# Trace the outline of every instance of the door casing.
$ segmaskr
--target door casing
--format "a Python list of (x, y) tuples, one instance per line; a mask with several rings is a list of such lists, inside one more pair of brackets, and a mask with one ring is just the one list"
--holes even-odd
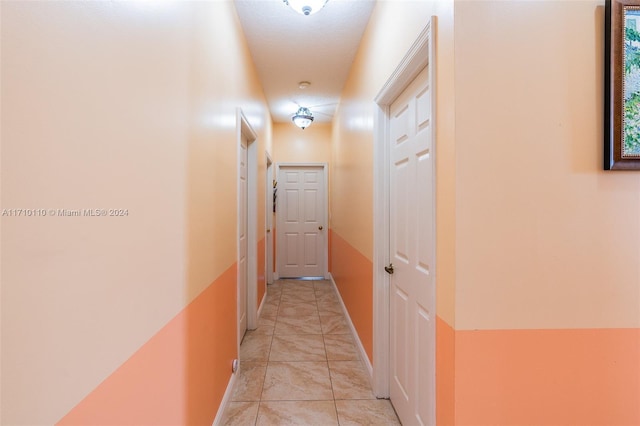
[(267, 166), (266, 173), (266, 179), (265, 198), (266, 202), (265, 223), (266, 223), (265, 252), (266, 260), (265, 258), (266, 269), (265, 273), (267, 284), (273, 284), (273, 223), (273, 183), (274, 179), (273, 170), (273, 163), (271, 157), (267, 151), (266, 154), (266, 162)]
[[(432, 135), (434, 142), (434, 155), (436, 144), (436, 93), (435, 80), (436, 66), (435, 43), (436, 17), (432, 16), (411, 47), (379, 92), (375, 99), (376, 109), (374, 120), (374, 143), (373, 147), (374, 167), (373, 215), (374, 227), (373, 284), (374, 291), (373, 296), (374, 307), (373, 324), (373, 375), (372, 382), (375, 395), (379, 398), (389, 398), (390, 375), (390, 283), (389, 276), (383, 268), (389, 264), (389, 241), (390, 219), (389, 215), (390, 189), (389, 147), (390, 141), (389, 109), (391, 104), (428, 64), (431, 69), (429, 75), (429, 85), (431, 89), (431, 105)], [(434, 165), (432, 183), (435, 194), (436, 169)], [(435, 264), (433, 269), (434, 283), (438, 282)], [(437, 257), (435, 238), (432, 248)], [(434, 218), (436, 219), (434, 202)]]
[[(257, 144), (257, 135), (240, 107), (236, 110), (237, 136), (237, 151), (238, 161), (241, 154), (241, 148), (243, 137), (248, 141), (247, 152), (248, 156), (247, 167), (247, 280), (247, 321), (247, 329), (252, 330), (257, 327)], [(237, 188), (237, 209), (240, 209), (240, 200), (241, 190), (238, 176), (236, 176)], [(239, 259), (239, 252), (240, 248), (238, 243), (240, 231), (238, 223), (236, 234), (236, 258)], [(237, 318), (238, 354), (241, 339), (239, 318)], [(237, 288), (238, 312), (240, 312), (240, 290), (238, 281)]]
[[(280, 177), (280, 169), (288, 167), (323, 167), (324, 202), (323, 221), (325, 225), (323, 225), (326, 230), (323, 249), (324, 263), (323, 277), (326, 279), (330, 279), (328, 271), (328, 234), (329, 230), (328, 213), (329, 194), (328, 193), (328, 163), (276, 163), (276, 177)], [(278, 262), (276, 262), (276, 270), (274, 279), (278, 279), (281, 275), (279, 269)], [(278, 251), (277, 247), (284, 239), (276, 237), (276, 255)], [(276, 224), (278, 223), (279, 217), (279, 211), (277, 201), (276, 202)], [(280, 232), (279, 227), (277, 227), (277, 232)]]

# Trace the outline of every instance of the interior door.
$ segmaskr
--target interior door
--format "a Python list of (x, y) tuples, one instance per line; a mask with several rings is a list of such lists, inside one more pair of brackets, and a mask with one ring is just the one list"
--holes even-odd
[(239, 157), (238, 210), (238, 321), (239, 325), (238, 332), (238, 342), (241, 342), (244, 335), (247, 329), (247, 287), (248, 265), (248, 161), (248, 139), (243, 135), (242, 137)]
[(323, 166), (286, 166), (280, 165), (278, 173), (277, 212), (277, 230), (278, 234), (276, 239), (278, 271), (280, 278), (309, 277), (323, 277), (325, 272), (325, 236), (326, 232), (325, 216), (325, 179)]
[(390, 111), (390, 257), (394, 270), (390, 280), (390, 363), (391, 371), (390, 392), (391, 400), (403, 424), (408, 425), (434, 424), (435, 360), (435, 291), (432, 273), (434, 266), (434, 213), (433, 150), (431, 112), (431, 94), (428, 85), (428, 68), (425, 68), (392, 104)]

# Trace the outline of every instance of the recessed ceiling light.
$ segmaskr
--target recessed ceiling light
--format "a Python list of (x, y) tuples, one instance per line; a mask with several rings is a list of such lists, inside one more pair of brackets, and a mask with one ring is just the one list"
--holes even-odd
[(307, 89), (311, 84), (310, 82), (306, 81), (303, 81), (299, 82), (299, 88), (302, 89)]

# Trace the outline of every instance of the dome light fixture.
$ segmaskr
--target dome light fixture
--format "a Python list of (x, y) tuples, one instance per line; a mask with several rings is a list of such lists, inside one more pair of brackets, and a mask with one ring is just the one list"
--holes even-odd
[(298, 111), (292, 116), (292, 120), (294, 124), (304, 130), (306, 127), (310, 126), (314, 119), (313, 115), (309, 109), (304, 107), (299, 107)]
[(322, 9), (329, 0), (283, 0), (283, 2), (297, 12), (306, 16), (312, 15)]

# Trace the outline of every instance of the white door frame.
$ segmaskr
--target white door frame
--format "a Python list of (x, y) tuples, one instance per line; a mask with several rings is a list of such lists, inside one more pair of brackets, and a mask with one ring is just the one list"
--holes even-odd
[[(324, 263), (323, 276), (326, 279), (330, 279), (328, 272), (328, 232), (329, 228), (328, 217), (328, 204), (329, 200), (328, 189), (328, 163), (276, 163), (276, 178), (280, 176), (280, 167), (323, 167), (324, 183), (323, 181), (324, 189), (324, 210), (323, 215), (324, 229), (326, 230), (323, 248)], [(276, 202), (276, 223), (277, 225), (280, 212), (277, 201)], [(274, 279), (278, 279), (280, 275), (278, 264), (276, 261), (276, 270)], [(281, 243), (282, 239), (276, 237), (276, 253), (278, 253), (277, 247), (279, 243)]]
[(273, 170), (273, 162), (268, 152), (265, 152), (266, 156), (266, 180), (265, 196), (266, 204), (265, 221), (266, 227), (265, 248), (266, 280), (267, 284), (273, 284), (273, 183), (274, 179)]
[[(435, 60), (435, 33), (436, 17), (433, 15), (395, 70), (381, 89), (375, 99), (376, 107), (373, 154), (374, 170), (374, 208), (373, 212), (374, 230), (373, 285), (374, 289), (373, 298), (374, 307), (373, 324), (373, 391), (378, 398), (388, 398), (390, 382), (390, 283), (389, 276), (383, 268), (389, 264), (389, 237), (390, 227), (389, 206), (390, 200), (389, 167), (390, 121), (389, 110), (392, 103), (427, 65), (429, 65), (429, 84), (431, 95), (431, 111), (432, 135), (435, 149), (436, 144), (435, 113), (436, 109), (435, 78), (436, 65)], [(435, 195), (435, 159), (432, 183)], [(434, 264), (433, 273), (435, 286), (436, 273)], [(432, 252), (436, 253), (434, 240)]]
[[(247, 152), (248, 156), (247, 167), (247, 265), (247, 329), (251, 330), (257, 328), (257, 144), (257, 135), (240, 107), (236, 111), (237, 135), (237, 156), (239, 161), (243, 137), (247, 139)], [(240, 210), (240, 196), (241, 192), (238, 175), (236, 176), (237, 188), (237, 209)], [(240, 227), (238, 223), (236, 232), (237, 258), (239, 260), (239, 243)], [(240, 291), (238, 282), (237, 287), (237, 311), (239, 316), (241, 300), (239, 296)], [(237, 317), (238, 351), (240, 343), (240, 321)]]

